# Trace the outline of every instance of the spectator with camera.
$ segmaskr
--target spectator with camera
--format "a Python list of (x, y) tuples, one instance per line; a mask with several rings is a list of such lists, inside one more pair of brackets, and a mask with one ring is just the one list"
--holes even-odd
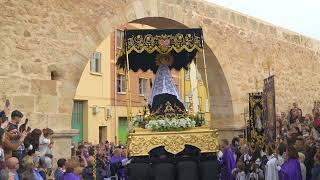
[(21, 146), (21, 143), (22, 145), (25, 138), (26, 138), (27, 134), (28, 133), (24, 132), (19, 135), (17, 127), (15, 124), (11, 124), (10, 122), (7, 132), (6, 131), (5, 136), (3, 146), (4, 151), (5, 155), (5, 159), (8, 159), (12, 157), (12, 152), (18, 149), (19, 146)]
[(9, 126), (16, 126), (16, 129), (18, 129), (18, 127), (23, 117), (23, 115), (20, 111), (16, 110), (14, 110), (11, 114), (11, 121), (9, 122)]

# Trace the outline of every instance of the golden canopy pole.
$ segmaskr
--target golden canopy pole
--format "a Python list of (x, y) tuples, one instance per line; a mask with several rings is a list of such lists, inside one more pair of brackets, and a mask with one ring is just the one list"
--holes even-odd
[(244, 113), (243, 111), (244, 119), (245, 126), (244, 129), (245, 127), (244, 131), (245, 129), (244, 134), (244, 138), (246, 141), (247, 137), (247, 126), (246, 113), (246, 108), (244, 108)]
[(198, 60), (197, 56), (198, 56), (196, 53), (196, 57), (194, 58), (196, 58), (195, 62), (196, 76), (197, 88), (196, 86), (197, 90), (197, 94), (198, 98), (197, 97), (198, 101), (198, 113), (201, 112), (201, 105), (199, 99), (200, 95), (199, 92), (200, 94), (199, 88), (198, 75), (198, 71), (197, 58)]
[[(126, 61), (126, 86), (127, 100), (128, 98), (127, 105), (127, 113), (129, 128), (131, 131), (131, 127), (132, 121), (131, 123), (132, 117), (132, 105), (131, 100), (132, 102), (131, 95), (130, 78), (130, 70), (129, 59), (128, 54), (127, 43), (125, 42)], [(124, 33), (126, 34), (126, 30)], [(126, 37), (126, 36), (127, 35), (123, 36)]]
[[(208, 81), (207, 70), (206, 61), (205, 52), (204, 48), (205, 50), (204, 37), (202, 33), (202, 47), (203, 45), (202, 50), (203, 59), (204, 67), (205, 74), (206, 88), (207, 100), (206, 104), (208, 105), (209, 111), (210, 112), (210, 97), (209, 90)], [(210, 119), (211, 122), (211, 115), (209, 119)], [(208, 114), (210, 115), (210, 113)]]
[(195, 65), (196, 71), (197, 87), (198, 104), (198, 113), (200, 113), (205, 112), (202, 107), (203, 101), (202, 96), (201, 99), (201, 103), (200, 100), (200, 94), (201, 96), (200, 91), (199, 79), (198, 75), (202, 76), (199, 74), (198, 65), (198, 54), (196, 54), (196, 55), (195, 59), (196, 57)]
[(203, 64), (204, 71), (206, 82), (206, 88), (207, 92), (208, 106), (210, 103), (209, 89), (208, 76), (207, 71), (206, 56), (204, 50), (204, 45), (203, 34), (202, 36), (202, 48)]

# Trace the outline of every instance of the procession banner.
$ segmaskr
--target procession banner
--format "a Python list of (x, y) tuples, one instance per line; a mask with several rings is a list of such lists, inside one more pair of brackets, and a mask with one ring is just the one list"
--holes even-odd
[(275, 93), (274, 76), (271, 76), (263, 80), (265, 81), (264, 82), (263, 97), (264, 102), (263, 106), (264, 112), (264, 132), (265, 140), (266, 144), (274, 144), (276, 141), (276, 117), (275, 98)]
[(257, 92), (259, 93), (250, 93), (249, 96), (249, 117), (247, 137), (247, 141), (251, 144), (257, 144), (261, 148), (263, 147), (265, 142), (264, 135), (264, 131), (263, 114), (264, 116), (263, 106), (264, 102), (263, 97), (263, 93), (261, 92)]

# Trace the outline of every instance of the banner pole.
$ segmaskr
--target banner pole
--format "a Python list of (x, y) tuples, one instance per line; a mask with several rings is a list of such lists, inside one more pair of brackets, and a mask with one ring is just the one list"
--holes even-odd
[(205, 49), (203, 33), (202, 36), (202, 52), (203, 58), (204, 68), (205, 76), (206, 88), (207, 100), (208, 110), (210, 116), (209, 120), (210, 118), (210, 123), (209, 125), (211, 128), (212, 124), (211, 116), (210, 111), (211, 113), (210, 109), (211, 110), (210, 106), (211, 102), (210, 104), (210, 99), (209, 88), (208, 83), (207, 68), (206, 61), (205, 52), (204, 48)]
[(245, 138), (247, 138), (247, 128), (246, 115), (246, 110), (244, 107), (244, 111), (243, 116), (244, 114), (245, 127), (244, 126), (245, 130), (244, 128), (245, 132)]
[[(125, 43), (126, 59), (126, 85), (127, 101), (128, 99), (127, 106), (127, 114), (129, 127), (129, 131), (132, 130), (132, 103), (131, 94), (130, 77), (130, 67), (128, 54), (127, 43)], [(126, 37), (126, 32), (125, 30), (124, 34), (125, 32), (124, 37)], [(124, 39), (125, 41), (125, 38)]]

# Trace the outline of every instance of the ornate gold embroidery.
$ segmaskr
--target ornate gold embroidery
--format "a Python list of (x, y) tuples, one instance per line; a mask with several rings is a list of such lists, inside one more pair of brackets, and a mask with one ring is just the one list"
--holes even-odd
[(174, 60), (173, 56), (169, 53), (167, 54), (158, 54), (156, 57), (156, 65), (160, 66), (161, 65), (168, 65), (168, 66), (172, 65), (172, 64)]
[(142, 53), (143, 51), (147, 51), (148, 53), (152, 53), (156, 51), (162, 54), (166, 54), (173, 50), (174, 50), (178, 53), (184, 50), (191, 52), (195, 49), (200, 50), (202, 49), (202, 46), (201, 37), (191, 34), (181, 34), (179, 33), (174, 35), (168, 34), (156, 35), (154, 36), (150, 34), (144, 35), (138, 35), (127, 38), (127, 53), (134, 51), (138, 53)]

